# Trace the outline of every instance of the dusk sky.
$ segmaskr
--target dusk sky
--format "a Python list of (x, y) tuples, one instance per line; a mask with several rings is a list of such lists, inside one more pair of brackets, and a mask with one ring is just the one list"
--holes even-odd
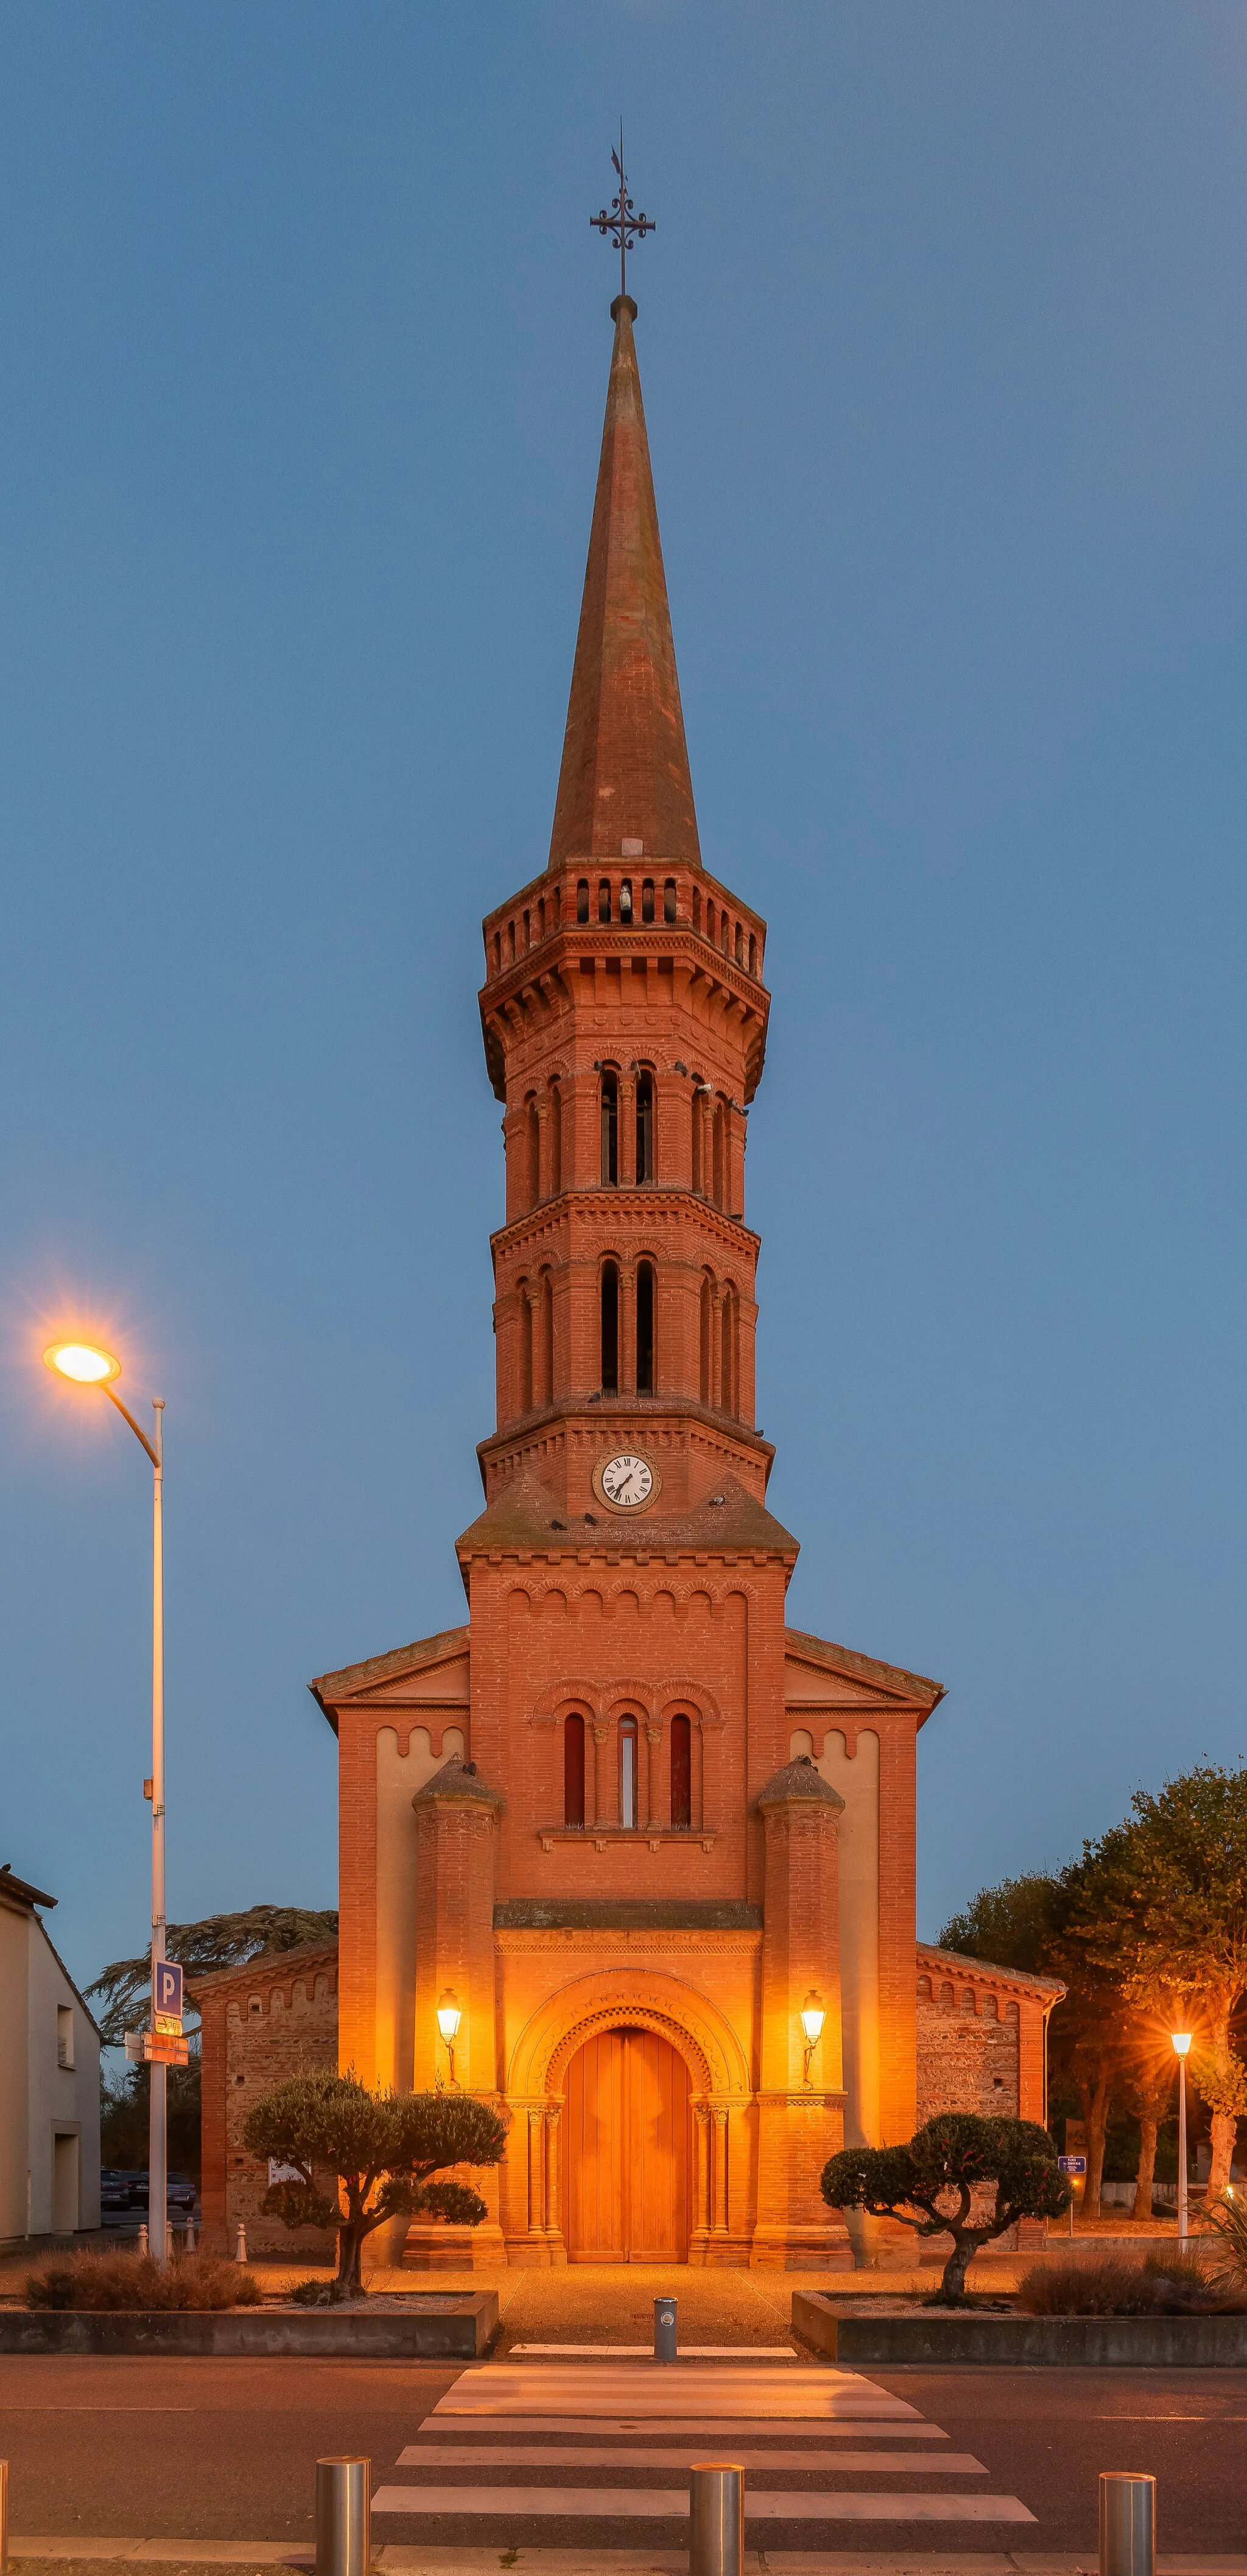
[(111, 1336), (136, 1410), (167, 1398), (169, 1915), (336, 1898), (335, 1744), (306, 1681), (464, 1618), (452, 1540), (481, 1507), (475, 1444), (494, 1424), (489, 1230), (502, 1216), (502, 1139), (479, 1040), (480, 916), (543, 866), (548, 844), (611, 344), (612, 255), (592, 230), (622, 112), (634, 197), (657, 221), (630, 278), (705, 864), (769, 919), (770, 1057), (749, 1128), (747, 1216), (762, 1232), (757, 1416), (778, 1452), (768, 1500), (801, 1541), (791, 1622), (946, 1684), (920, 1753), (920, 1931), (928, 1937), (983, 1882), (1066, 1857), (1179, 1767), (1244, 1757), (1244, 811), (1247, 800), (1247, 16), (1238, 0), (1168, 5), (543, 0), (94, 6), (10, 0), (0, 37), (0, 763), (0, 1383), (1, 1861), (61, 1897), (48, 1928), (80, 1982), (147, 1940), (150, 1474), (105, 1402), (55, 1386), (39, 1356), (58, 1328)]

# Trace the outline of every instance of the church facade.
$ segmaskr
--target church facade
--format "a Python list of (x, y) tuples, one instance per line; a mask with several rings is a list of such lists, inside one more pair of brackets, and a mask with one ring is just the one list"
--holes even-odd
[(746, 1216), (746, 1132), (767, 1036), (766, 922), (706, 869), (699, 845), (633, 334), (636, 306), (621, 295), (549, 862), (485, 920), (481, 1017), (487, 1073), (504, 1111), (506, 1219), (494, 1237), (497, 1426), (479, 1449), (485, 1508), (456, 1543), (468, 1614), (463, 1625), (319, 1678), (312, 1690), (339, 1740), (339, 1950), (253, 1963), (204, 1986), (205, 2210), (210, 2232), (257, 2208), (263, 2185), (240, 2151), (241, 2118), (266, 2070), (333, 2057), (371, 2082), (420, 2089), (451, 2082), (497, 2101), (511, 2120), (505, 2163), (483, 2180), (491, 2214), (480, 2230), (411, 2229), (408, 2261), (533, 2265), (626, 2260), (801, 2267), (849, 2258), (845, 2228), (818, 2191), (823, 2163), (843, 2142), (901, 2140), (942, 2103), (1043, 2116), (1043, 2027), (1057, 1989), (918, 1947), (915, 1936), (915, 1739), (943, 1694), (934, 1681), (785, 1626), (797, 1542), (766, 1506), (773, 1451), (754, 1424), (757, 1237)]

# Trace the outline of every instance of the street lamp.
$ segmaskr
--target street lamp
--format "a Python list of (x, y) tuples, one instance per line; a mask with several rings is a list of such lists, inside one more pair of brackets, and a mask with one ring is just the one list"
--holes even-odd
[(801, 2011), (800, 2018), (805, 2038), (803, 2084), (809, 2086), (812, 2057), (820, 2039), (825, 2019), (825, 2012), (815, 1991), (811, 1990)]
[(1188, 2236), (1187, 2154), (1185, 2066), (1192, 2042), (1192, 2033), (1171, 2033), (1173, 2047), (1178, 2058), (1179, 2074), (1178, 2157), (1178, 2219), (1179, 2251), (1186, 2251)]
[(447, 1988), (443, 1993), (436, 2010), (436, 2017), (443, 2042), (446, 2047), (449, 2063), (449, 2073), (451, 2085), (455, 2085), (454, 2044), (458, 2034), (462, 2016), (452, 1990)]
[[(149, 1439), (116, 1392), (113, 1382), (121, 1375), (120, 1361), (101, 1347), (76, 1341), (52, 1343), (44, 1352), (45, 1364), (64, 1380), (101, 1391), (130, 1426), (153, 1466), (152, 1776), (151, 2025), (155, 2030), (158, 1964), (165, 1959), (166, 1918), (165, 1869), (163, 1576), (162, 1488), (163, 1477), (162, 1399), (153, 1399), (154, 1439)], [(158, 2263), (165, 2261), (167, 2236), (167, 2157), (166, 2066), (154, 2059), (150, 2062), (149, 2131), (149, 2249)]]

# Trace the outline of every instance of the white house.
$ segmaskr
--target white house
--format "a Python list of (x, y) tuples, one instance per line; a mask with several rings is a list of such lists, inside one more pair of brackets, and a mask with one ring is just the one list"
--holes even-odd
[(100, 2035), (97, 2025), (54, 1948), (37, 1909), (54, 1906), (56, 1899), (16, 1877), (7, 1863), (0, 1870), (0, 2250), (29, 2241), (99, 2228), (100, 2220)]

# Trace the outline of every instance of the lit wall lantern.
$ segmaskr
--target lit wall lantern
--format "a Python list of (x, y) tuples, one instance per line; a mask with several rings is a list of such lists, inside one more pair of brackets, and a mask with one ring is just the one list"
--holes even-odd
[(462, 2015), (452, 1990), (448, 1988), (443, 1991), (436, 2010), (436, 2017), (441, 2037), (447, 2051), (450, 2081), (455, 2083), (454, 2044), (459, 2031)]
[(821, 2037), (826, 2013), (815, 1990), (811, 1990), (801, 2011), (800, 2018), (805, 2038), (803, 2082), (807, 2087), (810, 2083), (810, 2069), (813, 2055)]

